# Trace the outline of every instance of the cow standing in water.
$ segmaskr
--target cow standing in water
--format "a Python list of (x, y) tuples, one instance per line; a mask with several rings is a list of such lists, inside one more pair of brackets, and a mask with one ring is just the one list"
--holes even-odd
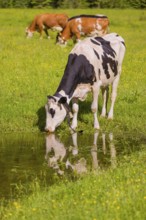
[(58, 33), (56, 41), (56, 43), (63, 45), (67, 44), (67, 41), (71, 38), (75, 38), (74, 41), (75, 43), (76, 41), (79, 42), (82, 35), (83, 36), (102, 36), (108, 33), (109, 29), (109, 21), (106, 15), (80, 15), (79, 16), (75, 16), (69, 19), (67, 24), (65, 28), (61, 31), (63, 32)]
[(65, 14), (51, 14), (47, 13), (45, 14), (37, 15), (29, 26), (29, 27), (26, 28), (26, 34), (28, 38), (32, 37), (34, 32), (37, 31), (40, 33), (40, 38), (42, 38), (42, 35), (43, 31), (45, 32), (48, 38), (50, 38), (48, 31), (48, 29), (54, 30), (61, 31), (65, 28), (66, 25), (68, 20), (68, 16)]
[(97, 37), (87, 38), (75, 45), (68, 57), (68, 62), (65, 69), (63, 77), (57, 90), (53, 96), (48, 96), (48, 100), (46, 106), (46, 125), (45, 130), (50, 132), (54, 132), (57, 126), (59, 126), (65, 118), (65, 117), (69, 115), (70, 109), (69, 104), (72, 99), (73, 107), (73, 116), (71, 128), (74, 129), (77, 127), (77, 116), (79, 108), (78, 103), (78, 99), (82, 101), (85, 99), (88, 92), (92, 91), (93, 95), (93, 99), (91, 107), (94, 117), (94, 129), (99, 129), (100, 128), (97, 116), (98, 106), (98, 97), (101, 87), (103, 92), (103, 99), (102, 116), (106, 116), (106, 111), (108, 95), (108, 85), (112, 84), (111, 105), (110, 110), (108, 114), (108, 119), (113, 119), (113, 114), (114, 104), (116, 99), (118, 82), (119, 82), (122, 65), (123, 60), (125, 52), (125, 45), (124, 41), (122, 37), (115, 33), (111, 33), (106, 35), (102, 37)]

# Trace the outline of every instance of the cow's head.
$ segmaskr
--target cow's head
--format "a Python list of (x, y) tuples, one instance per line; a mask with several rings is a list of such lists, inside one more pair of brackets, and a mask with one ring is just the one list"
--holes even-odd
[(63, 37), (61, 32), (59, 32), (56, 37), (56, 44), (58, 44), (66, 46), (67, 42), (64, 37)]
[(30, 31), (28, 27), (25, 29), (26, 36), (27, 38), (31, 38), (33, 35), (33, 31)]
[(56, 128), (57, 127), (62, 123), (66, 116), (69, 110), (69, 106), (67, 102), (67, 98), (66, 97), (62, 97), (59, 99), (53, 96), (48, 96), (47, 104), (45, 105), (46, 111), (46, 125), (45, 130), (48, 132), (54, 132)]

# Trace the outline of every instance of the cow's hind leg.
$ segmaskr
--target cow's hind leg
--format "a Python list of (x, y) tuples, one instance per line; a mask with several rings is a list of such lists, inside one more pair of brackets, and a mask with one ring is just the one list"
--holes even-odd
[(78, 100), (79, 99), (73, 98), (72, 100), (72, 104), (73, 116), (72, 123), (71, 127), (74, 129), (76, 129), (77, 125), (77, 118), (79, 109)]
[(45, 29), (44, 27), (44, 31), (48, 39), (50, 39), (50, 36), (46, 27)]
[(94, 121), (94, 127), (95, 129), (99, 129), (100, 128), (97, 116), (98, 106), (98, 98), (100, 90), (101, 83), (99, 81), (98, 83), (94, 83), (94, 85), (92, 87), (93, 99), (91, 107), (92, 113), (93, 111)]
[(109, 95), (109, 87), (102, 87), (102, 95), (103, 103), (102, 108), (101, 117), (105, 117), (107, 113), (107, 106)]
[(112, 84), (112, 88), (111, 99), (111, 105), (108, 115), (108, 119), (113, 119), (113, 116), (114, 106), (117, 94), (117, 89), (119, 81), (120, 75), (119, 73), (117, 76), (117, 77)]

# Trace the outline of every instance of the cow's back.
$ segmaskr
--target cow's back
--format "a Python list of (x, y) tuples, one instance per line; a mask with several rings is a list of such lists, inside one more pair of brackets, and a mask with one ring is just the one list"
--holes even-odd
[(37, 17), (37, 22), (40, 23), (41, 23), (46, 26), (51, 28), (52, 27), (57, 26), (61, 26), (63, 28), (65, 27), (68, 20), (68, 16), (65, 14), (55, 14), (45, 13), (47, 14), (43, 14)]
[(100, 31), (101, 33), (101, 35), (108, 33), (109, 27), (108, 29), (109, 23), (109, 21), (107, 17), (103, 15), (97, 16), (99, 15), (94, 16), (88, 15), (79, 15), (81, 16), (76, 16), (68, 20), (68, 25), (72, 33), (75, 33), (77, 31), (84, 35), (95, 35), (96, 33), (94, 33), (96, 29), (96, 32), (98, 31), (100, 35)]
[(113, 79), (118, 73), (121, 67), (125, 52), (125, 46), (123, 38), (119, 36), (115, 33), (111, 33), (106, 35), (102, 37), (90, 37), (85, 39), (77, 44), (76, 45), (71, 52), (71, 54), (77, 54), (78, 56), (82, 54), (84, 56), (85, 56), (89, 63), (93, 65), (95, 72), (97, 80), (102, 80), (103, 84), (108, 84), (113, 81)]

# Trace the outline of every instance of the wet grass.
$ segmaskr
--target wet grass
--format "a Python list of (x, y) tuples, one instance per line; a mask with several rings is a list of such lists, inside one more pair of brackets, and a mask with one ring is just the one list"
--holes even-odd
[[(32, 39), (25, 39), (25, 28), (31, 21), (36, 14), (52, 10), (41, 10), (13, 9), (9, 10), (5, 9), (0, 9), (1, 28), (0, 37), (1, 41), (0, 46), (0, 57), (1, 61), (0, 70), (1, 79), (0, 84), (0, 128), (1, 132), (36, 132), (44, 129), (45, 123), (45, 115), (44, 106), (46, 102), (46, 96), (55, 92), (58, 85), (63, 74), (69, 53), (74, 45), (71, 40), (66, 48), (61, 48), (55, 44), (56, 32), (50, 32), (51, 37), (50, 41), (45, 38), (41, 41), (37, 32)], [(114, 121), (110, 122), (105, 119), (100, 119), (101, 130), (116, 130), (123, 131), (127, 130), (131, 132), (134, 130), (144, 132), (146, 128), (146, 124), (144, 118), (146, 118), (146, 107), (145, 103), (146, 95), (146, 91), (145, 87), (146, 81), (146, 76), (145, 72), (146, 66), (145, 57), (146, 40), (145, 42), (146, 30), (144, 29), (145, 19), (140, 19), (146, 16), (146, 11), (142, 10), (84, 10), (73, 10), (55, 11), (58, 12), (65, 12), (70, 16), (78, 14), (92, 14), (99, 13), (106, 14), (110, 20), (110, 28), (111, 32), (116, 32), (123, 36), (125, 40), (127, 49), (123, 65), (123, 69), (118, 90), (118, 95), (115, 107)], [(93, 117), (90, 111), (91, 95), (89, 95), (87, 100), (80, 104), (79, 123), (79, 129), (88, 131), (93, 129)], [(66, 122), (59, 127), (58, 132), (61, 134), (69, 130)], [(99, 109), (101, 109), (101, 98), (100, 103)]]
[(25, 195), (23, 199), (10, 202), (9, 206), (5, 209), (2, 205), (0, 210), (2, 215), (1, 219), (7, 219), (11, 220), (24, 219), (41, 220), (45, 219), (60, 220), (72, 220), (76, 219), (81, 220), (111, 220), (115, 219), (124, 220), (145, 220), (146, 216), (145, 210), (146, 208), (146, 172), (145, 168), (146, 162), (146, 149), (141, 145), (141, 151), (128, 156), (121, 157), (118, 161), (118, 165), (115, 169), (111, 168), (106, 171), (98, 170), (80, 178), (75, 182), (71, 182), (65, 181), (50, 188), (43, 190), (40, 188), (39, 181), (35, 180), (33, 182), (30, 186), (33, 190), (33, 194), (27, 198)]

